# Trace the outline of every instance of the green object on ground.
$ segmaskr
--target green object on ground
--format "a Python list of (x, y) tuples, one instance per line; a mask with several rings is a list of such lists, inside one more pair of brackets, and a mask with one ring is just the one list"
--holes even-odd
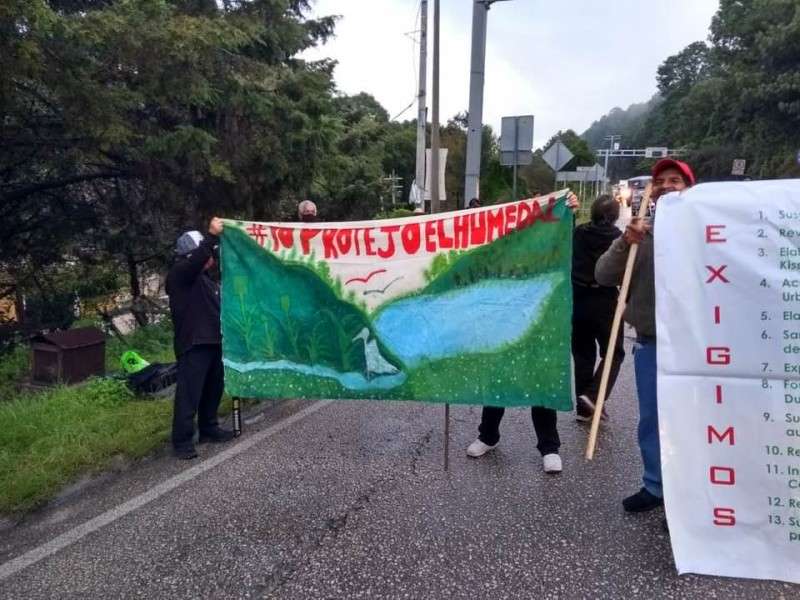
[(134, 351), (129, 350), (123, 353), (120, 360), (120, 364), (123, 371), (130, 375), (139, 371), (151, 364), (145, 360)]

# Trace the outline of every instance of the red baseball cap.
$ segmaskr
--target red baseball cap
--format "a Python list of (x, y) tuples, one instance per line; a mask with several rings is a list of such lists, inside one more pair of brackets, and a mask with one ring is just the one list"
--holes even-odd
[(688, 182), (690, 186), (695, 184), (695, 176), (688, 164), (683, 162), (668, 158), (665, 158), (658, 161), (652, 168), (652, 176), (655, 178), (663, 171), (670, 168), (678, 170)]

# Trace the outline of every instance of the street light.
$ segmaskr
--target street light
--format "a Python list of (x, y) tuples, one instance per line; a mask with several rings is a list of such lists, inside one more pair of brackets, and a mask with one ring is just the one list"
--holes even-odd
[(481, 155), (483, 98), (485, 71), (485, 60), (487, 21), (487, 13), (494, 2), (506, 0), (475, 0), (473, 5), (470, 86), (468, 116), (467, 149), (465, 170), (464, 207), (467, 207), (470, 200), (479, 196), (479, 182)]
[(609, 152), (605, 155), (604, 172), (604, 177), (609, 183), (610, 181), (608, 174), (608, 163), (610, 151), (614, 149), (613, 147), (615, 141), (621, 139), (622, 135), (617, 134), (605, 136), (604, 140), (609, 140)]

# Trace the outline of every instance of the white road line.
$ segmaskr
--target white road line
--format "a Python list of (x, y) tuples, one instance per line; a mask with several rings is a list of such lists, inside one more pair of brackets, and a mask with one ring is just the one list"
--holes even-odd
[(72, 529), (20, 556), (0, 565), (0, 582), (49, 556), (75, 543), (90, 534), (108, 525), (168, 493), (183, 484), (214, 468), (229, 459), (241, 454), (257, 444), (330, 404), (331, 399), (319, 402), (252, 436), (209, 459), (167, 480), (136, 497)]

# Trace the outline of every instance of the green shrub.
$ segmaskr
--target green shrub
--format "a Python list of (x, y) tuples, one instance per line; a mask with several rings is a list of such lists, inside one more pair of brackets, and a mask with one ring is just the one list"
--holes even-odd
[(0, 401), (5, 401), (10, 399), (16, 392), (15, 384), (23, 378), (30, 371), (31, 357), (31, 352), (29, 348), (26, 344), (21, 344), (16, 346), (9, 352), (0, 357)]

